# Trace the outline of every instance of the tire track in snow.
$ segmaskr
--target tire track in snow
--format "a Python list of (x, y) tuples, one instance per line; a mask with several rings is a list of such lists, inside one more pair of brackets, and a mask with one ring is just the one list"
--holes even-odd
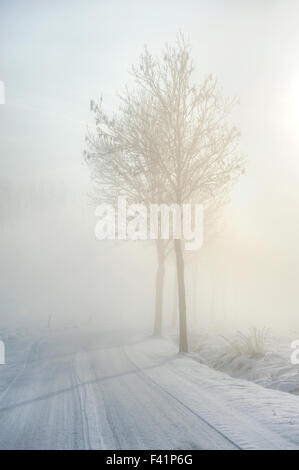
[(86, 389), (84, 384), (82, 384), (77, 373), (76, 366), (76, 354), (71, 361), (72, 377), (79, 403), (80, 414), (82, 426), (82, 432), (84, 440), (84, 445), (88, 450), (92, 450), (90, 435), (89, 429), (89, 425), (88, 416), (86, 410)]
[(135, 362), (131, 359), (123, 345), (122, 349), (127, 359), (132, 365), (135, 369), (144, 379), (147, 383), (150, 382), (164, 393), (169, 396), (192, 414), (202, 421), (206, 425), (219, 435), (225, 440), (229, 443), (237, 450), (242, 450), (242, 448), (228, 437), (221, 431), (220, 431), (214, 426), (204, 418), (183, 402), (170, 392), (163, 387), (157, 382), (146, 374), (144, 372), (141, 368), (139, 368)]
[[(183, 381), (192, 385), (198, 389), (198, 392), (202, 398), (209, 406), (203, 412), (207, 414), (207, 423), (235, 444), (240, 450), (259, 449), (298, 450), (295, 445), (271, 430), (262, 423), (255, 421), (246, 413), (239, 413), (236, 418), (233, 413), (234, 407), (229, 413), (227, 407), (231, 403), (219, 402), (219, 396), (215, 395), (213, 400), (213, 389), (211, 394), (203, 387), (207, 384), (204, 378), (201, 385), (193, 376), (189, 374), (185, 374), (179, 369), (177, 364), (170, 361), (164, 364), (157, 364), (148, 368), (154, 370), (162, 366), (175, 377), (179, 378)], [(131, 358), (127, 350), (123, 350), (131, 362), (143, 375), (162, 389), (168, 394), (186, 406), (184, 402), (162, 386), (151, 377), (150, 374), (144, 372)], [(215, 414), (213, 405), (213, 401), (218, 412), (221, 417), (219, 426), (224, 427), (224, 431), (219, 431), (217, 424), (213, 425), (208, 421), (210, 415), (215, 419)], [(231, 436), (229, 439), (226, 433), (226, 427)], [(214, 371), (208, 368), (212, 373)], [(190, 357), (185, 356), (188, 360)], [(226, 417), (226, 422), (223, 418)], [(218, 398), (217, 402), (214, 401)], [(203, 417), (198, 413), (201, 418)]]
[(42, 339), (38, 340), (40, 341), (35, 341), (29, 348), (29, 350), (25, 361), (24, 362), (23, 366), (21, 369), (14, 377), (10, 382), (3, 392), (1, 393), (0, 397), (0, 401), (4, 398), (12, 387), (21, 377), (25, 371), (28, 365), (30, 356), (33, 352), (37, 352), (38, 348), (42, 341)]

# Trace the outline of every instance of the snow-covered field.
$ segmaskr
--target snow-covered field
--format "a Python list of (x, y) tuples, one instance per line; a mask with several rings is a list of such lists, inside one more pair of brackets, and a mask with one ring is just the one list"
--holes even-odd
[(233, 377), (252, 381), (265, 387), (283, 391), (299, 395), (299, 365), (292, 364), (291, 360), (291, 356), (295, 351), (291, 346), (294, 340), (298, 340), (299, 335), (287, 336), (278, 336), (266, 331), (249, 329), (247, 331), (224, 335), (203, 335), (193, 339), (193, 347), (199, 360), (213, 368), (225, 372)]
[(62, 331), (48, 332), (34, 336), (7, 338), (7, 364), (0, 367), (0, 449), (294, 449), (299, 448), (299, 397), (279, 391), (268, 389), (254, 383), (234, 378), (200, 363), (196, 354), (178, 354), (175, 344), (168, 340), (136, 337), (129, 341), (116, 334), (83, 332), (77, 329), (70, 329)]

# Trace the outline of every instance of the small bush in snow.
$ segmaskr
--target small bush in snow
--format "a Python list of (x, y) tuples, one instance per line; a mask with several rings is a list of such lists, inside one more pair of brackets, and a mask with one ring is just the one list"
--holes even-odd
[(226, 342), (230, 345), (231, 349), (235, 352), (236, 356), (242, 355), (246, 355), (250, 357), (264, 356), (267, 351), (267, 346), (266, 342), (268, 336), (269, 330), (265, 328), (260, 329), (256, 328), (250, 328), (247, 333), (243, 333), (240, 331), (238, 331), (234, 338), (223, 337)]

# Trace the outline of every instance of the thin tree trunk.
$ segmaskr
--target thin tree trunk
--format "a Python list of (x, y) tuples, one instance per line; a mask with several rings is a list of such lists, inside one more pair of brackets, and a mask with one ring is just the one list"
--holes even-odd
[(215, 305), (216, 287), (216, 275), (214, 272), (212, 276), (211, 287), (211, 294), (210, 311), (210, 315), (209, 322), (210, 320), (210, 325), (214, 326), (215, 320)]
[(158, 239), (156, 242), (157, 253), (158, 263), (158, 267), (156, 277), (156, 286), (155, 309), (155, 318), (153, 336), (162, 336), (162, 320), (163, 298), (164, 277), (165, 271), (165, 246), (163, 240)]
[(194, 326), (196, 326), (198, 325), (198, 321), (197, 302), (197, 270), (198, 272), (197, 265), (196, 259), (194, 269), (192, 273), (193, 289), (193, 316)]
[(172, 315), (172, 327), (175, 328), (177, 327), (178, 313), (178, 298), (177, 279), (177, 274), (175, 269), (174, 274), (173, 295)]
[(182, 249), (181, 240), (177, 239), (174, 241), (175, 247), (176, 262), (177, 272), (178, 286), (179, 308), (179, 348), (180, 352), (188, 352), (187, 324), (186, 311), (186, 297), (185, 290), (184, 267), (184, 262)]

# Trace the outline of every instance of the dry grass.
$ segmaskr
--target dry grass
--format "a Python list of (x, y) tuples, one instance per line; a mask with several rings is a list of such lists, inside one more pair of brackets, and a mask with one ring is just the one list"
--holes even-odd
[(270, 331), (266, 328), (259, 329), (257, 328), (250, 328), (246, 334), (240, 331), (237, 332), (234, 338), (230, 338), (224, 337), (223, 338), (229, 345), (236, 356), (245, 355), (252, 357), (264, 356), (267, 351), (267, 338)]

